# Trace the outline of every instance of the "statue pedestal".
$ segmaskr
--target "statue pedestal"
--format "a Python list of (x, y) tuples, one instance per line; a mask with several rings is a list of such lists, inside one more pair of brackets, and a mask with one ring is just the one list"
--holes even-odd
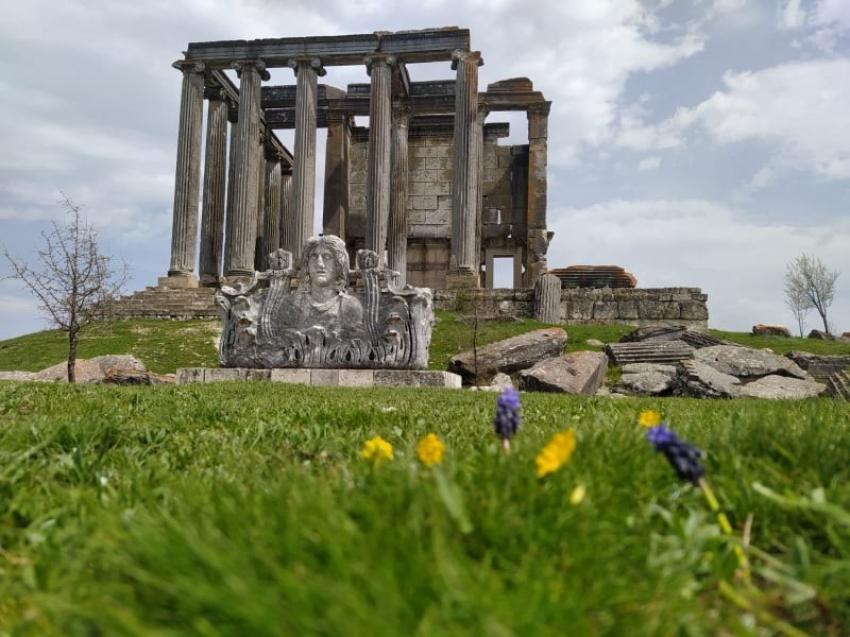
[(202, 383), (258, 380), (315, 386), (368, 387), (437, 387), (461, 389), (461, 376), (450, 372), (425, 370), (363, 369), (299, 368), (278, 368), (270, 369), (248, 368), (182, 368), (177, 370), (177, 384)]

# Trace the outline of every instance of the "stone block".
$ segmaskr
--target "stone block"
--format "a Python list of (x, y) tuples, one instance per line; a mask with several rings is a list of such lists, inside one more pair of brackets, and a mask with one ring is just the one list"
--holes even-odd
[(158, 277), (158, 287), (163, 288), (181, 289), (192, 288), (199, 288), (199, 283), (198, 278), (193, 274), (186, 275), (170, 275), (166, 277)]
[(292, 384), (311, 385), (311, 370), (304, 368), (276, 368), (271, 370), (270, 380), (273, 382), (279, 382)]
[(372, 387), (374, 384), (374, 370), (366, 369), (358, 369), (354, 370), (346, 369), (340, 369), (339, 372), (338, 382), (339, 386), (352, 387)]
[(428, 387), (461, 388), (461, 377), (451, 372), (419, 370), (379, 370), (374, 370), (374, 385), (388, 387), (408, 386), (413, 387)]
[(339, 369), (312, 369), (311, 372), (310, 384), (316, 386), (337, 386), (339, 383)]
[(177, 370), (176, 374), (177, 378), (177, 384), (204, 383), (205, 368), (182, 368)]

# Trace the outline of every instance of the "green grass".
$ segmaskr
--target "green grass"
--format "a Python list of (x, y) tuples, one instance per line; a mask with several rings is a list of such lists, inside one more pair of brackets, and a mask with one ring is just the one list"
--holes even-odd
[[(94, 326), (81, 334), (78, 355), (82, 359), (107, 354), (131, 354), (143, 361), (149, 370), (158, 373), (172, 373), (180, 367), (216, 367), (218, 362), (215, 340), (221, 331), (219, 320), (203, 321), (128, 320)], [(532, 330), (552, 326), (530, 319), (508, 320), (481, 320), (476, 324), (474, 318), (447, 311), (438, 310), (429, 355), (429, 369), (445, 370), (452, 356), (471, 349), (475, 343), (480, 346)], [(56, 330), (48, 330), (0, 342), (0, 370), (38, 371), (67, 359), (67, 339), (65, 334)], [(780, 355), (792, 350), (808, 351), (821, 354), (850, 354), (850, 344), (801, 338), (757, 337), (747, 334), (710, 330), (713, 335), (756, 348), (769, 348)], [(600, 346), (588, 345), (588, 339), (604, 343), (615, 342), (633, 330), (634, 326), (616, 325), (558, 325), (568, 333), (567, 351), (599, 350)]]
[[(587, 398), (544, 394), (523, 394), (524, 426), (506, 457), (491, 430), (494, 395), (450, 390), (310, 388), (257, 382), (141, 388), (0, 382), (0, 635), (720, 635), (774, 634), (781, 621), (812, 634), (844, 635), (850, 625), (850, 467), (850, 404), (829, 400), (770, 402)], [(677, 482), (667, 463), (644, 440), (635, 417), (644, 408), (661, 409), (681, 436), (706, 450), (707, 476), (733, 525), (734, 539), (723, 537), (697, 489)], [(535, 477), (534, 457), (553, 433), (574, 426), (579, 444), (569, 465), (542, 480)], [(433, 472), (416, 462), (415, 443), (434, 431), (448, 446), (441, 470), (450, 490), (441, 492)], [(753, 586), (736, 579), (732, 544), (741, 539), (749, 515)], [(358, 455), (365, 441), (379, 434), (395, 447), (394, 460), (375, 466)], [(461, 501), (472, 528), (465, 534), (447, 502)], [(575, 507), (567, 499), (577, 484), (587, 485), (587, 498)], [(773, 501), (757, 484), (791, 500)]]

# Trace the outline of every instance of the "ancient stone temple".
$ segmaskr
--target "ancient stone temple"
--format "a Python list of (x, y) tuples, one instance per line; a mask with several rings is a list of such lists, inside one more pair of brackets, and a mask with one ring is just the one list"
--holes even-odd
[[(165, 288), (234, 285), (270, 268), (269, 257), (282, 249), (297, 260), (314, 227), (318, 127), (327, 127), (322, 234), (340, 236), (352, 262), (363, 249), (375, 254), (379, 264), (399, 274), (393, 283), (444, 289), (493, 286), (493, 260), (500, 257), (513, 260), (513, 288), (532, 287), (546, 269), (546, 251), (552, 235), (546, 228), (547, 127), (550, 104), (527, 78), (504, 80), (479, 89), (477, 68), (484, 63), (481, 53), (471, 49), (468, 29), (452, 28), (339, 36), (189, 43), (183, 59), (173, 65), (183, 73), (170, 266), (158, 283)], [(528, 119), (528, 144), (509, 145), (499, 143), (509, 134), (509, 123), (493, 121), (501, 111), (525, 111)], [(368, 81), (341, 89), (318, 82), (329, 67), (359, 65)], [(418, 63), (446, 63), (447, 79), (416, 82), (410, 75)], [(274, 68), (292, 69), (292, 85), (266, 85)], [(292, 153), (278, 140), (277, 129), (295, 129)], [(368, 117), (368, 126), (358, 126), (355, 118)]]

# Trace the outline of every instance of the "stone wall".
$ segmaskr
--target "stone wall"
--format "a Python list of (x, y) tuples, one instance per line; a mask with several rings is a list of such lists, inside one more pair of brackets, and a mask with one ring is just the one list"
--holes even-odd
[[(670, 324), (683, 325), (693, 329), (708, 329), (707, 295), (697, 288), (597, 289), (562, 289), (560, 305), (560, 321), (564, 324), (623, 324), (639, 326)], [(438, 290), (434, 292), (435, 307), (439, 309), (454, 310), (472, 314), (477, 310), (480, 318), (532, 318), (534, 310), (534, 292), (529, 289), (479, 289), (454, 291)]]

